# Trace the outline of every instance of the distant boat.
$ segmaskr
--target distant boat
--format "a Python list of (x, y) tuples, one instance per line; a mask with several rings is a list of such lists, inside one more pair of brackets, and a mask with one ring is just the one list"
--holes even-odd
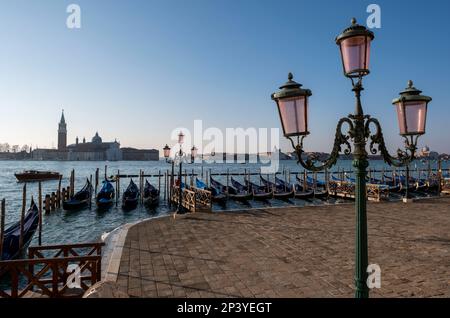
[(144, 193), (143, 197), (144, 205), (149, 208), (157, 206), (159, 203), (160, 191), (157, 189), (146, 180), (145, 179)]
[(0, 260), (10, 260), (17, 259), (21, 254), (23, 250), (27, 248), (31, 241), (37, 229), (39, 221), (39, 214), (38, 209), (36, 205), (32, 199), (29, 210), (25, 216), (23, 226), (23, 245), (22, 250), (19, 246), (20, 242), (20, 221), (15, 223), (4, 231), (3, 250), (2, 255), (0, 255)]
[(91, 199), (93, 189), (91, 184), (89, 180), (87, 180), (85, 186), (71, 198), (67, 201), (63, 201), (63, 209), (66, 210), (78, 210), (88, 206), (89, 203)]
[(110, 181), (105, 180), (101, 189), (97, 195), (96, 199), (97, 207), (102, 209), (110, 207), (114, 202), (115, 193), (113, 185), (109, 182)]
[(123, 194), (122, 201), (122, 208), (125, 210), (132, 210), (136, 208), (138, 204), (138, 200), (140, 196), (139, 189), (132, 179), (131, 179), (129, 184), (127, 188)]
[(57, 172), (48, 171), (26, 170), (25, 171), (18, 173), (14, 174), (18, 181), (21, 182), (33, 182), (40, 181), (53, 180), (57, 180), (60, 178), (61, 174)]

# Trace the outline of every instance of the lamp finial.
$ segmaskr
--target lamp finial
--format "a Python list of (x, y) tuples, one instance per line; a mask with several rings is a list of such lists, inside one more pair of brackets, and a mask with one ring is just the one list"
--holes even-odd
[(290, 71), (288, 74), (288, 80), (291, 81), (293, 80), (293, 75)]
[(414, 81), (410, 80), (408, 82), (408, 88), (412, 88), (413, 86), (413, 82)]
[(353, 17), (351, 20), (352, 25), (356, 25), (357, 21), (356, 18)]

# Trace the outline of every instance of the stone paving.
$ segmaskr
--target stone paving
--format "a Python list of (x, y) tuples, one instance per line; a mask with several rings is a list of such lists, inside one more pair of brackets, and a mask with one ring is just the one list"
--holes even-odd
[[(353, 203), (343, 205), (263, 209), (235, 212), (197, 213), (142, 222), (130, 228), (124, 243), (117, 280), (118, 288), (132, 297), (353, 297), (354, 247), (355, 219)], [(428, 199), (406, 204), (400, 202), (392, 203), (370, 203), (368, 207), (369, 241), (369, 263), (377, 263), (381, 268), (381, 288), (372, 290), (371, 297), (450, 297), (450, 197), (435, 199)]]

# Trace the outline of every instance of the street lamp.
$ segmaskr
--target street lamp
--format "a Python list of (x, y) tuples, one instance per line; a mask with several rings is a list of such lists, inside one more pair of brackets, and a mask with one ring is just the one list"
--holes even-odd
[(171, 148), (166, 144), (164, 148), (163, 149), (164, 157), (166, 160), (167, 163), (168, 161), (169, 156), (170, 158), (170, 152)]
[(197, 155), (198, 150), (194, 145), (191, 149), (191, 163), (193, 163), (194, 162)]
[[(366, 282), (367, 278), (368, 255), (366, 201), (366, 180), (368, 163), (367, 143), (372, 154), (380, 153), (387, 164), (398, 167), (407, 166), (415, 157), (418, 137), (425, 132), (425, 127), (427, 104), (431, 101), (430, 97), (420, 95), (421, 92), (413, 87), (411, 82), (406, 90), (402, 92), (400, 97), (393, 102), (397, 108), (400, 127), (400, 134), (405, 140), (405, 151), (398, 150), (396, 157), (391, 156), (387, 151), (381, 127), (378, 120), (363, 112), (360, 96), (363, 89), (362, 82), (363, 77), (369, 74), (370, 45), (375, 35), (363, 26), (357, 24), (355, 19), (352, 19), (352, 25), (336, 38), (336, 43), (340, 48), (344, 75), (351, 79), (356, 101), (356, 108), (354, 113), (339, 120), (337, 126), (333, 149), (329, 157), (319, 164), (314, 158), (302, 159), (304, 138), (309, 134), (308, 125), (308, 99), (312, 94), (310, 90), (301, 88), (302, 85), (293, 81), (293, 75), (289, 73), (288, 82), (281, 86), (279, 91), (270, 96), (276, 102), (283, 130), (284, 136), (290, 140), (297, 156), (298, 163), (306, 169), (315, 172), (328, 169), (335, 165), (344, 145), (343, 153), (347, 155), (352, 152), (350, 141), (353, 142), (353, 164), (356, 180), (355, 193), (356, 231), (355, 298), (368, 298), (369, 292)], [(346, 123), (349, 130), (343, 134), (342, 127)], [(372, 124), (377, 130), (372, 134), (370, 129)]]
[(182, 145), (184, 142), (184, 138), (185, 136), (181, 130), (178, 136), (178, 142), (180, 146), (180, 150), (175, 155), (175, 159), (179, 164), (179, 174), (178, 178), (179, 184), (179, 198), (178, 207), (176, 213), (181, 214), (185, 213), (184, 209), (182, 205), (182, 164), (183, 162), (186, 158), (185, 154), (182, 149)]

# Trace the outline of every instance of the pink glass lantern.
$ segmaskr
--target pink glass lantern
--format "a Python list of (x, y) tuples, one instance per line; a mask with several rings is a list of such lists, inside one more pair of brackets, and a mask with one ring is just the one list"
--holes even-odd
[(305, 135), (309, 134), (308, 127), (308, 99), (312, 94), (310, 90), (301, 88), (302, 85), (294, 81), (292, 73), (289, 73), (288, 80), (284, 85), (280, 87), (280, 91), (272, 94), (272, 99), (276, 101), (279, 113), (284, 135), (286, 137)]
[(431, 97), (421, 95), (421, 91), (415, 88), (412, 81), (408, 81), (408, 86), (404, 91), (400, 93), (400, 97), (393, 100), (393, 103), (396, 107), (399, 126), (400, 131), (400, 135), (406, 136), (409, 135), (421, 135), (425, 133), (426, 123), (426, 119), (428, 103), (432, 100)]
[(194, 145), (191, 149), (191, 157), (194, 158), (197, 156), (197, 152), (198, 150)]
[(170, 152), (171, 148), (166, 144), (164, 148), (163, 147), (164, 158), (169, 158), (170, 154)]
[(355, 19), (352, 19), (352, 25), (341, 33), (336, 39), (336, 43), (339, 45), (340, 49), (344, 74), (348, 77), (361, 77), (369, 74), (370, 48), (371, 42), (374, 38), (374, 34), (363, 26), (357, 24)]
[(184, 138), (185, 136), (181, 130), (178, 136), (178, 142), (181, 146), (184, 142)]

